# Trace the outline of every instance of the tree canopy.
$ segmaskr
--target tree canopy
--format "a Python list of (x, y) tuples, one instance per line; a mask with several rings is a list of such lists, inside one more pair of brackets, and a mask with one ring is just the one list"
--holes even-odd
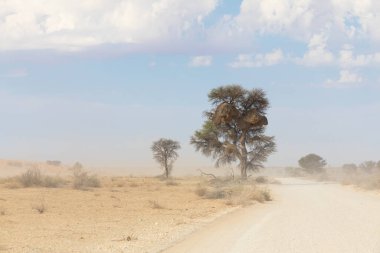
[(245, 89), (239, 85), (228, 85), (212, 89), (208, 95), (209, 99), (212, 106), (211, 110), (205, 112), (206, 119), (201, 129), (196, 131), (191, 138), (191, 144), (195, 146), (196, 150), (202, 152), (203, 154), (216, 160), (215, 167), (239, 162), (242, 178), (247, 178), (247, 170), (255, 171), (261, 168), (269, 155), (275, 151), (276, 147), (273, 137), (264, 134), (268, 121), (266, 117), (266, 112), (269, 106), (269, 102), (263, 89), (253, 89), (249, 90)]
[(327, 163), (326, 162), (323, 158), (318, 155), (314, 154), (309, 154), (303, 157), (298, 161), (299, 165), (309, 173), (322, 172)]
[(152, 150), (154, 159), (161, 165), (164, 170), (166, 178), (168, 178), (169, 177), (173, 167), (173, 165), (178, 156), (177, 150), (181, 148), (179, 142), (170, 139), (166, 139), (162, 138), (157, 141), (153, 142), (151, 149)]

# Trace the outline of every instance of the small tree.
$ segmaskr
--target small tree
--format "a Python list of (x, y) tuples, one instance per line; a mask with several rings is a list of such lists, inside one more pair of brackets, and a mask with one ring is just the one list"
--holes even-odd
[(299, 164), (306, 172), (311, 173), (316, 173), (321, 172), (323, 171), (323, 167), (326, 165), (326, 161), (321, 157), (315, 154), (308, 154), (300, 159), (298, 162)]
[(197, 151), (201, 151), (205, 156), (210, 156), (216, 160), (216, 167), (223, 165), (227, 165), (238, 161), (242, 178), (246, 179), (248, 170), (254, 171), (261, 168), (269, 155), (274, 152), (276, 148), (274, 140), (274, 137), (264, 135), (265, 127), (268, 123), (266, 116), (266, 112), (269, 106), (269, 102), (264, 91), (260, 89), (255, 89), (247, 90), (238, 85), (228, 85), (212, 89), (208, 95), (210, 101), (213, 107), (210, 111), (204, 112), (207, 118), (202, 128), (196, 132), (191, 138), (191, 142), (195, 147)]
[(359, 166), (362, 170), (368, 173), (372, 173), (374, 168), (375, 168), (377, 164), (375, 163), (377, 162), (371, 161), (366, 161), (362, 163)]
[(376, 168), (380, 170), (380, 161), (378, 161), (376, 165)]
[(166, 139), (162, 138), (160, 140), (153, 142), (153, 146), (152, 144), (151, 149), (152, 150), (154, 159), (161, 165), (164, 170), (165, 176), (167, 178), (169, 177), (173, 167), (173, 165), (178, 156), (177, 150), (181, 148), (179, 143), (176, 141), (170, 139)]
[(342, 167), (343, 171), (348, 174), (352, 174), (356, 172), (357, 172), (357, 168), (356, 164), (344, 164)]

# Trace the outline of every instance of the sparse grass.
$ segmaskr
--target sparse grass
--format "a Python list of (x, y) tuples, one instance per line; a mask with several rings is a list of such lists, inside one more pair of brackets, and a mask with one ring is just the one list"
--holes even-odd
[(134, 234), (132, 233), (126, 236), (121, 237), (123, 238), (112, 240), (113, 241), (119, 241), (117, 242), (125, 241), (130, 242), (128, 241), (133, 241), (138, 240), (138, 237)]
[[(216, 178), (208, 181), (207, 185), (203, 184), (199, 184), (195, 191), (196, 195), (205, 199), (211, 199), (220, 200), (225, 199), (225, 204), (229, 206), (238, 205), (246, 206), (255, 202), (256, 201), (262, 203), (266, 201), (271, 201), (272, 199), (270, 192), (267, 188), (263, 188), (258, 186), (257, 185), (256, 179), (243, 181), (235, 181), (227, 179), (221, 178)], [(261, 178), (259, 181), (262, 182)]]
[(8, 178), (5, 180), (4, 180), (3, 184), (5, 188), (10, 189), (17, 189), (22, 188), (22, 186), (18, 179), (18, 178), (13, 177), (15, 178)]
[(226, 190), (219, 188), (217, 188), (210, 191), (207, 191), (205, 195), (203, 196), (207, 199), (224, 199), (229, 195)]
[(13, 167), (19, 167), (17, 168), (22, 167), (23, 167), (23, 163), (18, 161), (10, 161), (6, 164), (8, 164), (8, 166)]
[(43, 186), (49, 188), (55, 188), (62, 187), (66, 182), (65, 180), (57, 176), (54, 177), (50, 176), (45, 176), (43, 180)]

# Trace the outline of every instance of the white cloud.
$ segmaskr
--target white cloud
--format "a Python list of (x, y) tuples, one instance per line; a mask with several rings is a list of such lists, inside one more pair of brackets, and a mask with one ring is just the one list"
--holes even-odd
[(211, 65), (213, 60), (212, 56), (194, 56), (196, 57), (192, 57), (192, 59), (190, 61), (189, 66), (196, 67), (206, 67)]
[(259, 54), (255, 55), (243, 54), (238, 55), (236, 59), (231, 63), (228, 65), (233, 68), (248, 68), (259, 67), (270, 66), (278, 64), (282, 62), (284, 58), (284, 55), (281, 49), (276, 49), (271, 52), (266, 54)]
[(341, 70), (340, 73), (339, 79), (337, 80), (332, 80), (330, 79), (325, 82), (325, 87), (329, 87), (329, 88), (333, 87), (340, 88), (356, 86), (361, 85), (359, 84), (363, 82), (363, 78), (359, 75), (357, 73), (351, 72), (347, 70)]
[(355, 73), (352, 73), (347, 70), (343, 70), (341, 71), (340, 72), (340, 79), (337, 81), (340, 83), (359, 83), (363, 81), (362, 77)]
[(241, 5), (240, 13), (236, 18), (236, 22), (243, 30), (256, 30), (264, 32), (285, 32), (291, 28), (295, 28), (301, 26), (309, 26), (313, 18), (313, 15), (310, 11), (310, 5), (312, 1), (308, 0), (268, 0), (264, 1), (258, 0), (244, 0)]
[(0, 0), (0, 33), (2, 37), (0, 44), (0, 50), (39, 49), (79, 50), (91, 46), (106, 44), (131, 43), (141, 44), (152, 43), (165, 43), (169, 46), (174, 41), (180, 40), (187, 36), (202, 30), (204, 18), (216, 8), (218, 0), (119, 0), (115, 1), (103, 0), (62, 0), (16, 0), (8, 1)]
[[(251, 50), (260, 37), (271, 36), (280, 36), (293, 41), (308, 43), (308, 51), (296, 62), (310, 66), (324, 65), (338, 62), (345, 68), (368, 65), (376, 60), (375, 53), (367, 52), (368, 56), (353, 52), (351, 57), (347, 50), (340, 52), (334, 51), (335, 58), (331, 50), (344, 42), (356, 45), (368, 40), (371, 44), (373, 49), (379, 51), (380, 31), (378, 27), (380, 20), (380, 1), (376, 0), (254, 0), (242, 0), (239, 13), (235, 15), (229, 14), (214, 18), (204, 21), (217, 7), (220, 0), (83, 0), (27, 0), (0, 0), (0, 51), (34, 49), (47, 49), (75, 51), (102, 45), (133, 45), (131, 50), (149, 51), (159, 49), (169, 52), (189, 47), (195, 55), (201, 53), (195, 52), (201, 47), (219, 52), (238, 52)], [(250, 61), (258, 61), (255, 57)]]
[(323, 34), (319, 34), (312, 36), (309, 42), (308, 46), (308, 50), (305, 54), (302, 59), (296, 59), (297, 63), (302, 65), (311, 66), (325, 65), (332, 64), (334, 61), (334, 57), (333, 53), (328, 50), (327, 47), (327, 37)]
[(341, 51), (339, 53), (339, 63), (341, 67), (345, 68), (362, 67), (370, 65), (379, 64), (380, 62), (380, 53), (366, 54), (361, 54), (355, 55), (354, 50), (353, 52), (353, 47), (349, 45), (345, 45)]

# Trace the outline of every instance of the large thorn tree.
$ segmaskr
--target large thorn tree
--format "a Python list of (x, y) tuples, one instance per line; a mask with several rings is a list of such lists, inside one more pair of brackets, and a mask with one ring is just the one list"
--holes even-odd
[(263, 167), (263, 163), (271, 153), (275, 152), (276, 148), (274, 137), (264, 135), (265, 127), (268, 123), (266, 116), (266, 112), (269, 106), (269, 102), (263, 89), (255, 89), (247, 90), (238, 85), (228, 85), (220, 87), (211, 90), (208, 96), (212, 106), (212, 110), (204, 112), (207, 118), (202, 128), (196, 132), (191, 138), (191, 143), (195, 146), (196, 150), (201, 152), (205, 155), (211, 157), (216, 160), (216, 167), (233, 163), (238, 162), (240, 168), (242, 180), (247, 178), (247, 170), (256, 171)]

